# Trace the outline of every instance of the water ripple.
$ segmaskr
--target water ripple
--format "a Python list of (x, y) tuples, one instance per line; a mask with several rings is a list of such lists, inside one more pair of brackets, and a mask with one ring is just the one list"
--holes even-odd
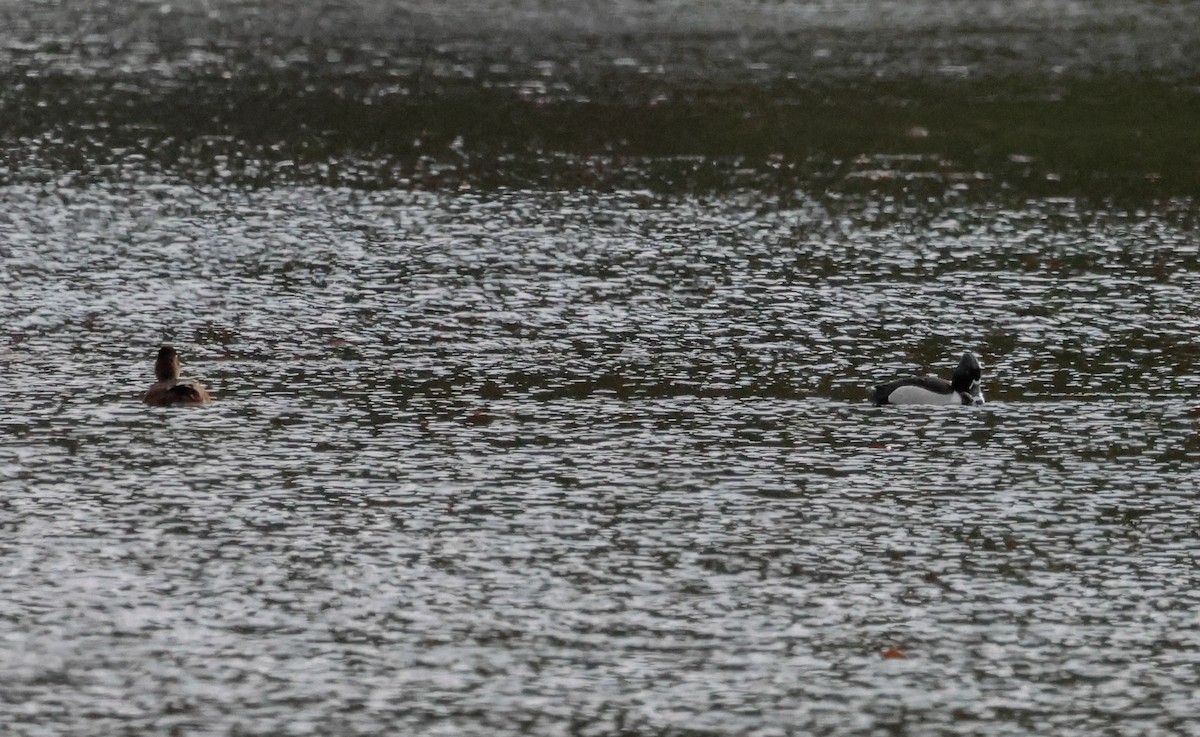
[[(1024, 209), (961, 204), (927, 217), (883, 196), (765, 208), (751, 195), (696, 199), (631, 192), (365, 193), (323, 188), (221, 189), (162, 182), (56, 189), (17, 185), (0, 189), (0, 313), (8, 333), (0, 357), (9, 385), (0, 452), (0, 632), (9, 646), (0, 670), (0, 710), (14, 734), (83, 733), (311, 734), (452, 733), (834, 734), (908, 729), (935, 734), (1181, 730), (1196, 711), (1195, 467), (1200, 455), (1196, 408), (1195, 235), (1163, 215), (1087, 210), (1070, 201), (1030, 201)], [(868, 407), (868, 386), (899, 373), (949, 370), (967, 347), (983, 357), (988, 405), (956, 411)], [(157, 344), (170, 341), (218, 399), (207, 409), (153, 410), (138, 403)], [(909, 658), (880, 659), (893, 646)]]

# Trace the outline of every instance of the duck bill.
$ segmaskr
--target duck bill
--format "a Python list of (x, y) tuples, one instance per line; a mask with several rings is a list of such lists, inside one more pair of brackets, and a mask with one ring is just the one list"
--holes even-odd
[(976, 380), (971, 384), (968, 392), (974, 405), (977, 406), (983, 405), (985, 401), (980, 380)]

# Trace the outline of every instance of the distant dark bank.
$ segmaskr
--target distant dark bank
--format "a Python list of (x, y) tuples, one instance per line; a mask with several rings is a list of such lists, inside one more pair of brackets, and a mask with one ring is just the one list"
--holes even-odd
[(839, 12), (798, 3), (752, 4), (749, 13), (719, 2), (691, 14), (646, 3), (612, 3), (603, 11), (552, 14), (531, 3), (397, 7), (369, 2), (297, 10), (267, 0), (191, 7), (104, 4), (78, 8), (8, 7), (0, 61), (0, 181), (106, 180), (148, 171), (194, 180), (262, 186), (300, 182), (370, 189), (401, 187), (645, 188), (672, 193), (752, 188), (769, 192), (882, 190), (927, 197), (951, 191), (988, 197), (1064, 195), (1143, 199), (1185, 197), (1200, 189), (1198, 47), (1172, 18), (1200, 5), (1186, 2), (1157, 10), (1115, 4), (1064, 20), (1039, 4), (1037, 12), (996, 3), (915, 3), (904, 13), (890, 3), (867, 3)]

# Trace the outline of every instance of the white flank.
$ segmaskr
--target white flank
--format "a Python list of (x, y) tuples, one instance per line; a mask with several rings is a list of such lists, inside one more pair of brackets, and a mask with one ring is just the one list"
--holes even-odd
[(963, 404), (960, 396), (956, 391), (948, 394), (940, 394), (918, 386), (901, 386), (888, 396), (888, 403), (898, 405), (909, 404), (932, 405), (946, 405)]

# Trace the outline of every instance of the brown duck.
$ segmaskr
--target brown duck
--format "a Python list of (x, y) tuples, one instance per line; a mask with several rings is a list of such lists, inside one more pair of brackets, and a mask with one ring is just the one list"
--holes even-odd
[(180, 357), (172, 346), (161, 346), (155, 364), (155, 373), (158, 381), (147, 390), (144, 397), (144, 403), (154, 406), (166, 406), (182, 404), (203, 404), (210, 401), (210, 396), (203, 385), (193, 380), (180, 380)]

